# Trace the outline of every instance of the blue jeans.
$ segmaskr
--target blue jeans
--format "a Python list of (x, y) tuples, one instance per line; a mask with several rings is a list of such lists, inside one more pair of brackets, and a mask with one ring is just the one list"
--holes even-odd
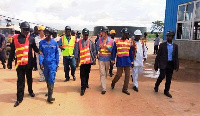
[(70, 71), (69, 64), (71, 68), (71, 74), (74, 78), (75, 74), (76, 66), (76, 62), (75, 57), (63, 56), (63, 61), (64, 67), (65, 77), (66, 79), (70, 79), (69, 74), (69, 69)]

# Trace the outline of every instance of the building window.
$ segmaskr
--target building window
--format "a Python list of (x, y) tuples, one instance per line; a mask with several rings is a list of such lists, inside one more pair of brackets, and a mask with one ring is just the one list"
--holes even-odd
[(185, 40), (200, 40), (200, 0), (196, 1), (195, 1), (183, 4), (178, 6), (177, 21), (177, 22), (176, 39)]
[(197, 2), (196, 5), (196, 9), (195, 13), (196, 15), (195, 19), (200, 19), (200, 2)]
[(184, 21), (184, 15), (185, 9), (185, 5), (181, 5), (183, 6), (179, 6), (178, 15), (178, 21)]
[(194, 32), (193, 36), (193, 40), (200, 40), (200, 21), (198, 21), (194, 23), (194, 28), (193, 32)]
[(193, 18), (193, 14), (194, 4), (192, 3), (193, 4), (188, 4), (186, 7), (185, 16), (185, 20), (188, 21), (192, 19)]

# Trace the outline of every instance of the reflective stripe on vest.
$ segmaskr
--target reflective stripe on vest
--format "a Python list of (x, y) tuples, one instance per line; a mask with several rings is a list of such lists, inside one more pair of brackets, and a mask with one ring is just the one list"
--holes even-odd
[(82, 47), (82, 43), (83, 39), (80, 39), (79, 42), (80, 56), (80, 61), (79, 66), (82, 64), (89, 64), (90, 62), (90, 53), (89, 44), (89, 40), (87, 40), (87, 45), (84, 47)]
[(29, 46), (29, 38), (30, 34), (28, 35), (27, 36), (24, 44), (20, 44), (18, 41), (18, 36), (20, 35), (17, 34), (13, 36), (15, 47), (15, 52), (17, 60), (17, 65), (16, 63), (15, 69), (17, 69), (19, 65), (27, 65), (28, 64), (28, 60)]
[(65, 56), (75, 56), (73, 54), (75, 43), (75, 36), (71, 36), (71, 38), (69, 42), (68, 41), (65, 35), (63, 36), (62, 37), (62, 41), (63, 45), (62, 46), (65, 50), (62, 51), (62, 55)]
[[(107, 49), (104, 49), (100, 48), (99, 56), (106, 57), (111, 56), (111, 52)], [(111, 38), (110, 41), (107, 43), (106, 44), (107, 47), (112, 47), (113, 43), (113, 41)], [(101, 38), (97, 41), (99, 41), (99, 45), (103, 45), (104, 44)]]
[(129, 56), (130, 45), (130, 41), (127, 39), (124, 41), (120, 39), (116, 39), (115, 42), (116, 42), (117, 50), (117, 55), (118, 57)]

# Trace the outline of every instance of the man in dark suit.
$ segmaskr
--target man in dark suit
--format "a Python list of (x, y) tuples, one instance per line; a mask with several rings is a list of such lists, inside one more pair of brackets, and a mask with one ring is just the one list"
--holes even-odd
[(173, 71), (174, 70), (178, 71), (179, 67), (178, 52), (178, 45), (172, 42), (173, 37), (174, 39), (175, 34), (172, 30), (168, 30), (166, 35), (167, 37), (167, 42), (161, 43), (159, 47), (158, 53), (156, 57), (154, 67), (155, 71), (158, 71), (158, 67), (160, 70), (160, 74), (155, 84), (154, 90), (156, 91), (154, 92), (158, 92), (158, 88), (160, 84), (165, 77), (166, 75), (166, 80), (164, 94), (168, 97), (172, 98), (172, 95), (169, 93)]

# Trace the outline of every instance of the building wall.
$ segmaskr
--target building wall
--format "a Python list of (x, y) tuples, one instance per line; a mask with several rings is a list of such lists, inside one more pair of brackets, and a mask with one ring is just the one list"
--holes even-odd
[[(178, 5), (190, 2), (196, 0), (166, 0), (166, 5), (164, 27), (164, 35), (166, 34), (167, 30), (174, 30), (172, 31), (176, 32), (176, 28), (177, 18)], [(200, 41), (196, 41), (180, 40), (176, 40), (174, 41), (179, 47), (179, 58), (184, 59), (196, 61), (199, 61), (200, 63), (200, 52), (199, 54), (200, 46)], [(163, 36), (163, 39), (166, 40), (166, 36)]]
[(189, 41), (175, 40), (174, 43), (176, 43), (178, 46), (179, 52), (178, 56), (179, 54), (179, 58), (183, 59), (196, 61), (200, 62), (200, 55), (199, 51), (200, 47), (200, 42), (193, 41)]

